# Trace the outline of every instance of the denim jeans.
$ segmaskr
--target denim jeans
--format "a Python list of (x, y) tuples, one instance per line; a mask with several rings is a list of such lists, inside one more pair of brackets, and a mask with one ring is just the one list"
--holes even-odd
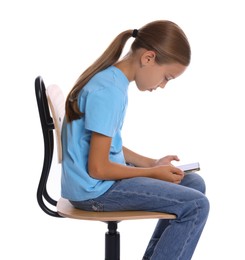
[(202, 178), (197, 173), (192, 173), (186, 175), (180, 184), (175, 184), (155, 179), (140, 177), (125, 179), (118, 181), (103, 195), (95, 199), (78, 202), (71, 202), (76, 207), (84, 210), (93, 211), (112, 211), (135, 210), (173, 213), (178, 217), (173, 220), (159, 220), (147, 247), (142, 260), (190, 260), (193, 254), (206, 222), (209, 211), (209, 202), (205, 195), (205, 184)]

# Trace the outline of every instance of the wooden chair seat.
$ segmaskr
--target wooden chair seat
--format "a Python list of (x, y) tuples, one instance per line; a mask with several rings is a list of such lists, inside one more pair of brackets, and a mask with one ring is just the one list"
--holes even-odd
[(69, 200), (62, 198), (60, 198), (57, 204), (57, 210), (58, 214), (64, 217), (85, 220), (90, 220), (107, 222), (110, 221), (116, 221), (118, 222), (124, 220), (146, 219), (172, 219), (176, 218), (175, 215), (166, 213), (155, 212), (139, 211), (124, 211), (102, 212), (94, 212), (86, 211), (74, 208), (74, 207), (69, 201)]

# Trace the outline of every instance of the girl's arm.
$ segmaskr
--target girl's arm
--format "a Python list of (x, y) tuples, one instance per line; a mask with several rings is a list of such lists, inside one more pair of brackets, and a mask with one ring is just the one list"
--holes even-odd
[[(138, 167), (131, 167), (124, 165), (112, 162), (109, 159), (109, 155), (111, 143), (111, 138), (94, 132), (91, 137), (90, 146), (89, 156), (88, 161), (88, 170), (91, 177), (96, 179), (107, 180), (116, 180), (135, 177), (147, 177), (159, 179), (175, 183), (179, 183), (182, 179), (184, 177), (184, 173), (179, 169), (175, 167), (170, 164), (166, 165), (161, 165), (151, 166), (152, 159), (146, 157), (142, 157), (133, 152), (128, 149), (125, 150), (127, 155), (127, 159), (131, 159), (131, 163), (135, 162), (142, 166)], [(141, 165), (139, 162), (141, 157), (143, 159), (143, 163)], [(143, 167), (143, 165), (147, 167)]]
[(124, 156), (127, 163), (131, 164), (137, 167), (151, 167), (156, 166), (156, 159), (149, 158), (138, 154), (132, 151), (125, 147), (123, 147)]
[(125, 147), (123, 147), (123, 150), (126, 162), (132, 164), (137, 167), (153, 167), (159, 165), (166, 165), (171, 164), (171, 163), (173, 160), (178, 161), (180, 161), (179, 160), (178, 156), (174, 155), (169, 155), (164, 157), (160, 159), (154, 159), (143, 156), (136, 153), (132, 151)]

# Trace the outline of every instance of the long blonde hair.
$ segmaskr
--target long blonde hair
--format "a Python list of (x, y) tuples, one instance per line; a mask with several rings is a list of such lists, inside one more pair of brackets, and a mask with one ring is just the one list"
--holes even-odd
[(133, 36), (135, 39), (131, 46), (131, 52), (133, 53), (140, 48), (144, 48), (148, 50), (152, 50), (156, 52), (156, 62), (159, 64), (168, 64), (176, 62), (185, 66), (189, 65), (191, 57), (191, 52), (189, 43), (186, 36), (180, 27), (176, 24), (170, 21), (164, 20), (158, 20), (147, 24), (138, 30), (127, 30), (119, 34), (99, 58), (82, 73), (68, 95), (66, 101), (66, 120), (69, 122), (81, 118), (83, 114), (79, 109), (77, 100), (78, 98), (78, 94), (88, 81), (97, 73), (116, 63), (119, 59), (122, 53), (124, 47), (128, 39)]

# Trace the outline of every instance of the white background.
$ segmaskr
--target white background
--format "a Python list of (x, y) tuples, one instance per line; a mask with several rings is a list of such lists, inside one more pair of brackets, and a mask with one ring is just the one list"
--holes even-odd
[[(170, 82), (164, 90), (158, 90), (153, 93), (140, 93), (132, 83), (129, 92), (129, 105), (124, 130), (125, 145), (145, 155), (157, 158), (167, 154), (177, 154), (184, 163), (199, 161), (201, 166), (201, 175), (205, 178), (211, 206), (209, 219), (192, 260), (245, 260), (244, 239), (245, 226), (243, 217), (244, 199), (244, 113), (245, 109), (244, 98), (244, 29), (245, 19), (242, 5), (243, 1), (211, 0), (199, 1), (193, 0), (129, 1), (93, 0), (89, 1), (61, 0), (54, 1), (2, 0), (0, 4), (0, 39), (1, 145), (1, 176), (0, 187), (1, 209), (0, 233), (1, 241), (0, 259), (76, 259), (95, 260), (104, 259), (104, 235), (106, 228), (105, 223), (52, 218), (41, 211), (36, 202), (36, 191), (42, 166), (43, 150), (43, 143), (34, 90), (34, 81), (38, 74), (42, 76), (46, 85), (54, 83), (59, 84), (66, 95), (82, 71), (102, 53), (116, 35), (124, 30), (138, 28), (153, 20), (162, 19), (172, 20), (181, 26), (187, 35), (192, 47), (192, 62), (186, 72), (179, 78)], [(154, 220), (125, 221), (118, 224), (121, 235), (121, 260), (140, 260), (147, 244), (155, 224)], [(49, 186), (50, 192), (54, 197), (59, 198), (59, 167), (54, 167)]]

